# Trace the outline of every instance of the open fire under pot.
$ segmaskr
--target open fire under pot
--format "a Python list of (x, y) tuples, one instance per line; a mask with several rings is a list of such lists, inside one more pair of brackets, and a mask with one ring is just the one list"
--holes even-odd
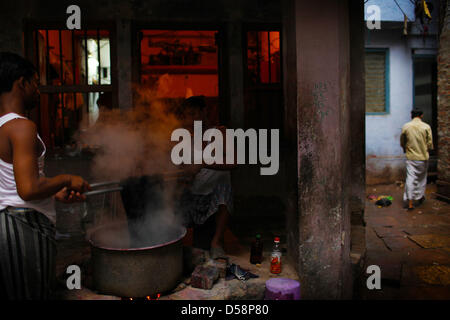
[[(95, 290), (103, 294), (129, 298), (138, 298), (151, 297), (174, 289), (181, 279), (183, 271), (183, 257), (182, 240), (187, 232), (185, 227), (167, 224), (163, 225), (153, 226), (148, 230), (142, 224), (145, 213), (160, 211), (164, 203), (161, 196), (168, 181), (179, 179), (172, 176), (157, 175), (159, 176), (145, 176), (138, 178), (132, 178), (119, 182), (119, 186), (101, 190), (96, 190), (86, 193), (87, 196), (120, 190), (122, 200), (127, 217), (127, 221), (100, 226), (92, 231), (89, 238), (93, 271), (93, 285)], [(115, 183), (100, 183), (91, 185), (93, 189), (114, 184)]]

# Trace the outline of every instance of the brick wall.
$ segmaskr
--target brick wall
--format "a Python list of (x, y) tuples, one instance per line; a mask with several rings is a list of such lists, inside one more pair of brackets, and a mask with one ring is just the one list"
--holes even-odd
[(440, 37), (440, 44), (438, 60), (438, 181), (438, 193), (450, 198), (450, 85), (449, 81), (450, 73), (450, 1), (447, 1), (446, 5), (443, 9), (445, 10), (445, 16)]

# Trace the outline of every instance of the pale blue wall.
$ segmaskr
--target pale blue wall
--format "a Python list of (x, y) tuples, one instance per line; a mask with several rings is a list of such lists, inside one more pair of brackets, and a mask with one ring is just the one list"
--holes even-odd
[(398, 143), (401, 126), (409, 119), (408, 115), (411, 109), (413, 101), (412, 92), (412, 54), (410, 48), (403, 42), (394, 35), (384, 33), (384, 36), (371, 35), (371, 40), (369, 44), (366, 44), (366, 48), (388, 48), (389, 62), (389, 113), (380, 115), (366, 115), (366, 154), (369, 155), (397, 156), (402, 155), (402, 150)]

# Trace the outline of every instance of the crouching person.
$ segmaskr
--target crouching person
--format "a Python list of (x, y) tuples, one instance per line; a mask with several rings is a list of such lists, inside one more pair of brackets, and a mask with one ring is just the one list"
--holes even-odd
[(54, 199), (67, 203), (85, 200), (82, 193), (90, 189), (88, 184), (82, 177), (71, 175), (59, 175), (52, 178), (45, 177), (44, 170), (45, 145), (37, 132), (36, 125), (25, 117), (26, 111), (37, 105), (39, 97), (38, 85), (39, 79), (34, 66), (28, 61), (14, 53), (0, 52), (0, 298), (11, 300), (49, 299), (55, 277), (55, 260), (56, 254), (55, 237), (55, 214)]
[[(224, 250), (224, 235), (233, 207), (232, 191), (230, 170), (237, 166), (234, 164), (227, 164), (197, 165), (191, 164), (184, 167), (186, 171), (191, 173), (192, 178), (191, 182), (182, 195), (178, 205), (178, 211), (184, 215), (185, 221), (185, 226), (194, 228), (194, 246), (210, 250), (211, 258), (215, 259), (220, 258), (226, 258), (226, 254)], [(185, 128), (193, 128), (194, 121), (202, 121), (203, 129), (214, 128), (219, 129), (224, 135), (226, 128), (223, 126), (219, 126), (207, 110), (205, 100), (203, 96), (193, 96), (185, 101), (182, 107), (182, 111), (180, 117), (183, 120)], [(204, 143), (203, 147), (208, 144)], [(223, 149), (226, 150), (225, 144)]]

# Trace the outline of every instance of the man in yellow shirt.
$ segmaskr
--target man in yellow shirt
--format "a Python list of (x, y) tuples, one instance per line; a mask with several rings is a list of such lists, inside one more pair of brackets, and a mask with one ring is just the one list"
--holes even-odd
[(400, 143), (406, 155), (406, 169), (407, 173), (403, 200), (408, 202), (408, 210), (414, 209), (413, 202), (415, 200), (422, 202), (425, 200), (425, 193), (427, 178), (427, 172), (429, 155), (428, 150), (433, 150), (432, 133), (430, 126), (422, 121), (423, 113), (420, 109), (413, 109), (411, 112), (412, 121), (405, 124), (402, 128), (400, 139)]

